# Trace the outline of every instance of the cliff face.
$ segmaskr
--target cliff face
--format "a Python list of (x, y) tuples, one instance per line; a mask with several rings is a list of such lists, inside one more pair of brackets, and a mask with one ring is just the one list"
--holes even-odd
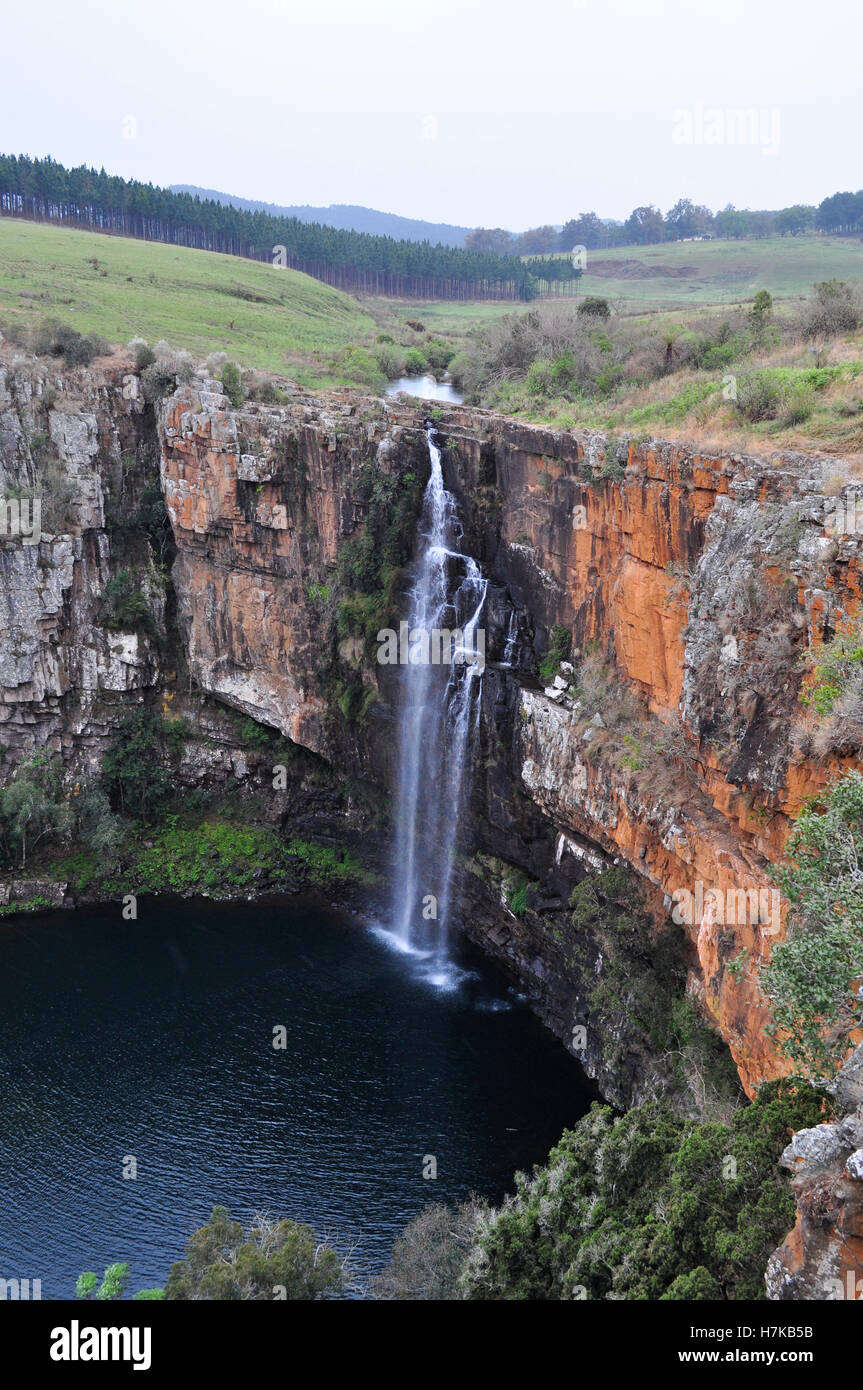
[[(624, 860), (641, 875), (657, 916), (668, 915), (671, 895), (689, 889), (703, 911), (686, 925), (695, 954), (691, 985), (726, 1038), (747, 1088), (782, 1070), (764, 1030), (766, 1016), (750, 979), (729, 974), (726, 964), (744, 949), (758, 959), (778, 936), (774, 917), (724, 921), (710, 892), (761, 891), (762, 916), (772, 887), (764, 866), (781, 851), (791, 816), (836, 767), (790, 756), (789, 732), (798, 707), (799, 656), (857, 608), (860, 592), (860, 537), (830, 538), (823, 480), (831, 465), (804, 457), (718, 457), (650, 441), (607, 441), (592, 432), (561, 434), (456, 406), (439, 419), (447, 480), (459, 498), (469, 547), (489, 572), (488, 650), (494, 662), (515, 633), (511, 665), (491, 667), (484, 685), (483, 737), (467, 841), (549, 885), (546, 898), (562, 898), (593, 861)], [(0, 553), (4, 618), (0, 657), (7, 768), (35, 745), (60, 750), (77, 771), (95, 765), (122, 699), (169, 685), (177, 662), (145, 634), (109, 629), (104, 620), (104, 588), (126, 558), (117, 524), (134, 511), (135, 466), (157, 458), (175, 546), (171, 579), (181, 654), (197, 686), (357, 776), (392, 784), (394, 677), (348, 640), (341, 653), (378, 697), (362, 725), (337, 717), (321, 676), (322, 594), (345, 540), (363, 529), (368, 506), (358, 480), (369, 459), (383, 475), (410, 468), (423, 482), (428, 468), (422, 412), (410, 404), (338, 396), (232, 409), (216, 383), (198, 378), (152, 411), (130, 373), (66, 372), (20, 364), (0, 369), (0, 428), (7, 488), (33, 486), (47, 456), (68, 488), (67, 529), (29, 547), (9, 538)], [(585, 729), (580, 701), (565, 689), (545, 691), (532, 674), (555, 623), (570, 629), (576, 651), (595, 650), (616, 683), (639, 692), (652, 714), (649, 741), (621, 758), (609, 701)], [(517, 935), (513, 916), (496, 904), (487, 917), (499, 937)], [(519, 951), (491, 942), (524, 973), (537, 942)], [(561, 1032), (573, 1011), (569, 998), (547, 1008)], [(163, 616), (167, 596), (153, 592), (154, 610)]]
[[(521, 682), (509, 750), (517, 783), (563, 838), (563, 855), (585, 843), (630, 863), (665, 900), (685, 889), (707, 905), (687, 925), (699, 962), (692, 983), (726, 1038), (747, 1088), (783, 1070), (763, 1026), (767, 1018), (752, 982), (729, 974), (726, 964), (743, 950), (758, 960), (781, 934), (764, 866), (778, 855), (801, 800), (825, 782), (838, 764), (791, 757), (789, 734), (798, 711), (799, 657), (857, 609), (860, 592), (860, 537), (831, 538), (827, 525), (835, 500), (824, 496), (823, 480), (836, 467), (807, 457), (710, 457), (683, 446), (557, 433), (456, 409), (446, 415), (441, 428), (452, 440), (452, 478), (493, 578), (513, 600), (525, 642), (542, 649), (555, 622), (570, 628), (577, 649), (597, 648), (611, 672), (641, 692), (655, 718), (655, 735), (622, 759), (580, 718), (579, 701)], [(481, 500), (491, 478), (499, 493), (492, 521)], [(757, 892), (760, 911), (739, 911), (742, 891)], [(614, 711), (603, 707), (598, 724), (613, 726)]]
[[(567, 906), (571, 889), (599, 866), (623, 862), (640, 875), (656, 931), (686, 889), (696, 905), (683, 924), (689, 940), (689, 986), (727, 1041), (748, 1091), (784, 1068), (764, 1028), (767, 1016), (749, 972), (730, 972), (727, 965), (744, 950), (757, 961), (782, 934), (765, 866), (779, 855), (793, 815), (840, 765), (794, 754), (789, 737), (799, 709), (800, 656), (858, 610), (861, 580), (860, 537), (831, 535), (824, 481), (838, 466), (803, 456), (719, 456), (648, 440), (609, 441), (590, 431), (561, 434), (461, 406), (439, 412), (446, 481), (459, 498), (467, 547), (490, 576), (479, 758), (463, 838), (462, 906), (466, 929), (519, 974), (541, 1014), (618, 1104), (628, 1105), (654, 1090), (657, 1079), (622, 1006), (611, 1015), (595, 991), (609, 968), (601, 938), (575, 937)], [(338, 395), (232, 408), (217, 383), (200, 375), (155, 408), (143, 402), (138, 377), (124, 370), (69, 373), (8, 359), (0, 365), (0, 437), (6, 488), (52, 490), (60, 515), (35, 546), (8, 538), (0, 549), (3, 614), (0, 653), (5, 774), (35, 747), (58, 751), (72, 780), (93, 773), (125, 707), (148, 696), (207, 725), (185, 756), (188, 783), (255, 779), (226, 707), (272, 727), (317, 756), (333, 775), (327, 810), (314, 811), (322, 827), (347, 814), (334, 789), (346, 777), (392, 787), (397, 673), (372, 661), (361, 637), (342, 636), (336, 662), (371, 697), (361, 718), (336, 708), (327, 669), (328, 589), (344, 545), (363, 531), (370, 511), (364, 464), (385, 478), (426, 480), (428, 463), (422, 412), (414, 405)], [(130, 520), (157, 469), (171, 527), (171, 583), (143, 575), (160, 640), (107, 622), (106, 588), (125, 566), (141, 562)], [(548, 650), (556, 624), (573, 634), (573, 662), (547, 688), (536, 680), (536, 658)], [(513, 873), (528, 881), (525, 912), (511, 911)], [(577, 673), (585, 658), (594, 682), (592, 706)], [(637, 723), (622, 702), (626, 690), (643, 703)]]

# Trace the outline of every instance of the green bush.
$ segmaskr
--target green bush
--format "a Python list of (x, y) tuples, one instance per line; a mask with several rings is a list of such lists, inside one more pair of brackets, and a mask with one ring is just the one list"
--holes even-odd
[(102, 595), (101, 621), (108, 630), (142, 633), (152, 637), (157, 634), (157, 628), (149, 602), (132, 573), (123, 568), (106, 585)]
[(237, 409), (243, 405), (246, 397), (242, 374), (238, 366), (232, 362), (227, 362), (221, 369), (221, 381), (224, 393), (228, 398), (232, 406)]
[(787, 1080), (760, 1086), (756, 1099), (725, 1122), (688, 1120), (657, 1101), (641, 1104), (620, 1117), (597, 1102), (552, 1151), (547, 1166), (516, 1176), (516, 1194), (489, 1216), (481, 1219), (461, 1277), (466, 1297), (487, 1300), (555, 1300), (585, 1297), (592, 1300), (765, 1299), (764, 1272), (769, 1255), (794, 1222), (795, 1206), (789, 1179), (777, 1162), (793, 1131), (824, 1120), (823, 1098), (805, 1084)]
[(376, 350), (375, 359), (382, 374), (389, 380), (401, 377), (405, 371), (405, 356), (402, 350), (395, 346), (383, 345)]
[(164, 361), (156, 360), (146, 367), (141, 374), (142, 390), (146, 401), (150, 403), (157, 403), (176, 389), (177, 383), (177, 371)]
[(549, 648), (539, 663), (539, 676), (544, 685), (550, 685), (559, 672), (561, 662), (568, 660), (572, 645), (572, 634), (567, 628), (559, 624), (555, 624), (552, 628)]
[(152, 365), (156, 360), (153, 350), (144, 342), (138, 342), (135, 347), (135, 360), (136, 370), (140, 373)]
[(579, 304), (577, 312), (581, 316), (608, 319), (611, 311), (608, 302), (605, 298), (594, 296), (588, 296)]
[(408, 376), (418, 376), (426, 374), (429, 369), (429, 363), (425, 354), (418, 347), (413, 347), (407, 350), (405, 357), (405, 371)]
[(386, 376), (379, 364), (377, 356), (373, 356), (365, 347), (349, 346), (342, 351), (337, 360), (340, 370), (349, 381), (367, 386), (376, 391), (382, 390), (386, 383)]
[(429, 338), (424, 347), (425, 356), (432, 371), (439, 374), (445, 371), (455, 355), (455, 350), (440, 340)]
[(173, 788), (167, 765), (169, 759), (179, 757), (186, 734), (185, 727), (178, 721), (165, 721), (160, 714), (138, 707), (128, 712), (120, 722), (103, 758), (101, 780), (102, 790), (122, 814), (144, 821), (162, 812), (172, 799)]
[(852, 1031), (860, 1026), (863, 1004), (855, 985), (863, 975), (863, 895), (860, 890), (859, 865), (863, 847), (863, 773), (853, 768), (803, 808), (785, 844), (786, 861), (772, 871), (790, 905), (787, 940), (774, 945), (769, 962), (759, 967), (759, 981), (772, 1006), (773, 1021), (768, 1030), (778, 1036), (781, 1048), (804, 1073), (818, 1079), (834, 1072), (845, 1056)]
[(108, 343), (96, 335), (84, 335), (67, 324), (55, 319), (48, 319), (38, 325), (34, 331), (32, 342), (33, 351), (40, 356), (63, 356), (68, 366), (89, 365), (95, 357), (106, 353), (109, 349)]
[(782, 394), (780, 386), (773, 373), (768, 370), (759, 370), (744, 375), (738, 380), (736, 405), (739, 413), (752, 423), (756, 423), (775, 418), (779, 412), (782, 401)]
[(0, 848), (6, 865), (17, 862), (25, 868), (27, 859), (41, 842), (67, 839), (72, 827), (72, 814), (63, 792), (60, 758), (38, 750), (17, 767), (12, 783), (0, 790)]
[(223, 1206), (215, 1206), (207, 1224), (193, 1232), (187, 1242), (185, 1259), (172, 1265), (165, 1291), (167, 1300), (260, 1300), (313, 1301), (343, 1297), (345, 1284), (341, 1258), (329, 1242), (319, 1239), (311, 1228), (285, 1218), (277, 1222), (263, 1216), (256, 1217), (256, 1225), (246, 1233)]

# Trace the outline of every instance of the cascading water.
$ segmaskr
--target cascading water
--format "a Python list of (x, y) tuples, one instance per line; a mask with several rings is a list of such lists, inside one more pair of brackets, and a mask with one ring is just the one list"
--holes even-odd
[(511, 668), (515, 658), (518, 635), (516, 615), (514, 608), (510, 612), (505, 642), (505, 648), (501, 665), (507, 668)]
[(478, 646), (484, 654), (484, 644), (477, 640), (488, 584), (472, 557), (460, 553), (462, 530), (454, 497), (444, 487), (440, 453), (431, 427), (427, 432), (431, 471), (424, 495), (420, 525), (420, 550), (409, 595), (409, 633), (459, 632), (461, 638), (450, 664), (437, 664), (428, 659), (429, 643), (411, 642), (401, 692), (395, 857), (392, 920), (394, 932), (404, 948), (430, 953), (435, 962), (431, 978), (438, 984), (447, 980), (447, 929), (458, 827), (478, 720), (483, 661), (476, 656)]

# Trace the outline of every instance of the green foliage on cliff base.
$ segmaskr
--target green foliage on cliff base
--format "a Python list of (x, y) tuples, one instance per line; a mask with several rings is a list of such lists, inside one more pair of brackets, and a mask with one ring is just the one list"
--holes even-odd
[(859, 1026), (863, 1010), (859, 984), (863, 971), (863, 772), (851, 770), (803, 808), (786, 842), (786, 861), (774, 869), (773, 874), (791, 905), (787, 939), (774, 946), (770, 961), (759, 969), (759, 982), (771, 1002), (773, 1019), (767, 1030), (777, 1035), (783, 1050), (803, 1072), (816, 1078), (831, 1075), (845, 1058), (851, 1031)]
[[(567, 943), (571, 961), (589, 990), (589, 1007), (594, 1029), (602, 1037), (603, 1063), (610, 1070), (624, 1070), (631, 1061), (634, 1047), (653, 1060), (653, 1070), (665, 1074), (669, 1088), (684, 1108), (725, 1110), (739, 1102), (741, 1094), (736, 1069), (722, 1038), (706, 1023), (693, 999), (685, 993), (690, 954), (684, 930), (668, 920), (657, 930), (652, 928), (641, 884), (633, 870), (620, 866), (592, 875), (576, 886), (570, 898), (572, 932)], [(593, 965), (598, 946), (602, 965)]]
[(217, 896), (264, 886), (271, 891), (295, 891), (300, 884), (323, 888), (370, 884), (375, 878), (348, 849), (294, 838), (285, 841), (271, 828), (214, 817), (182, 823), (178, 814), (168, 813), (162, 824), (143, 833), (130, 833), (118, 847), (113, 863), (96, 854), (78, 854), (56, 867), (79, 891), (112, 898), (125, 893), (199, 893)]
[(776, 1164), (793, 1131), (824, 1120), (823, 1099), (804, 1083), (784, 1081), (764, 1084), (753, 1103), (739, 1110), (728, 1124), (683, 1119), (655, 1101), (641, 1105), (619, 1118), (599, 1103), (553, 1149), (548, 1163), (529, 1177), (517, 1174), (517, 1191), (496, 1211), (478, 1218), (475, 1236), (462, 1273), (462, 1295), (472, 1299), (513, 1300), (606, 1299), (764, 1299), (764, 1270), (769, 1255), (793, 1223), (795, 1207), (788, 1179)]

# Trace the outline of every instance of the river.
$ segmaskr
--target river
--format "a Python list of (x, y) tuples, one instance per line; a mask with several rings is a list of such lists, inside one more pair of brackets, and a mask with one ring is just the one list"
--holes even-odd
[(464, 397), (449, 380), (438, 381), (432, 376), (400, 377), (389, 382), (386, 391), (386, 395), (394, 395), (403, 392), (411, 396), (454, 404), (460, 404)]

